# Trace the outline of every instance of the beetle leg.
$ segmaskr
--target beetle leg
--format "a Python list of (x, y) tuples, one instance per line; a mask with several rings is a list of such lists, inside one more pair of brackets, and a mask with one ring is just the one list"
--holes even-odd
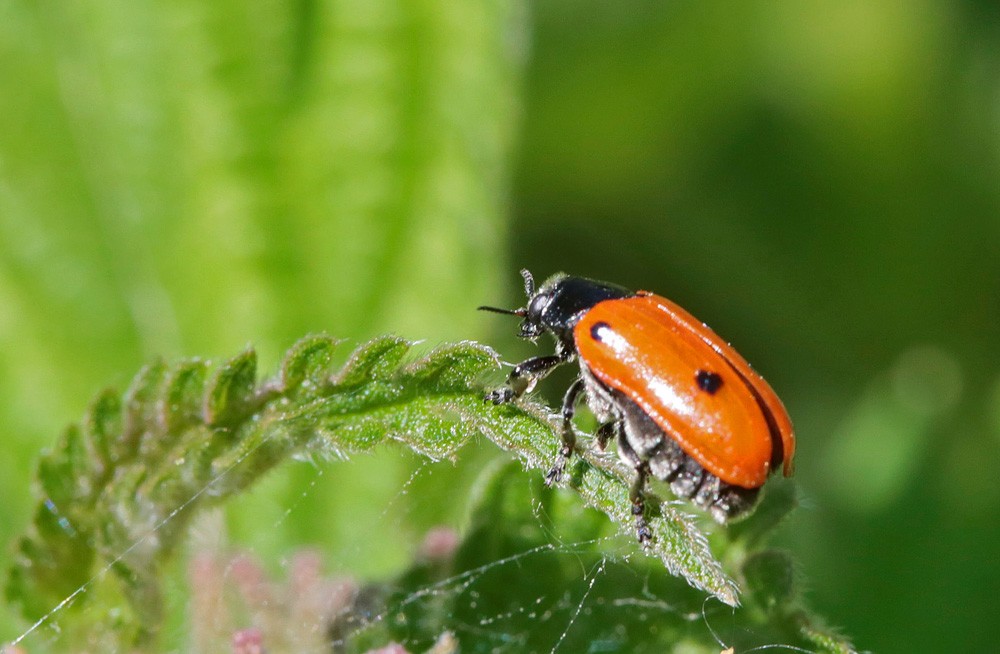
[(630, 498), (632, 505), (632, 512), (635, 517), (635, 524), (637, 536), (641, 545), (646, 546), (652, 539), (652, 533), (645, 518), (645, 508), (644, 489), (649, 471), (648, 462), (644, 462), (636, 468), (636, 477), (630, 488)]
[(569, 459), (573, 452), (576, 440), (572, 422), (576, 409), (576, 403), (580, 395), (585, 389), (585, 384), (583, 378), (578, 378), (570, 386), (564, 396), (561, 413), (563, 421), (562, 430), (562, 443), (557, 455), (556, 460), (546, 476), (545, 483), (549, 486), (560, 481), (562, 477)]
[(635, 525), (637, 537), (641, 545), (646, 546), (652, 539), (652, 533), (645, 518), (645, 504), (644, 491), (647, 478), (650, 472), (649, 462), (640, 458), (628, 441), (624, 427), (619, 423), (611, 423), (618, 427), (618, 449), (623, 458), (633, 465), (636, 472), (636, 476), (630, 488), (629, 497), (631, 504), (631, 511), (635, 518)]
[(510, 402), (519, 398), (525, 393), (531, 390), (538, 381), (546, 376), (557, 366), (568, 361), (568, 355), (560, 354), (530, 358), (514, 367), (508, 377), (506, 384), (502, 387), (490, 392), (485, 396), (485, 400), (499, 405)]

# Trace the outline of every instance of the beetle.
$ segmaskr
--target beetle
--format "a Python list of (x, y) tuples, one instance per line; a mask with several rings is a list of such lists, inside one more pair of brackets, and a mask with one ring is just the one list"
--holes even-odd
[(555, 338), (555, 354), (530, 358), (515, 366), (503, 386), (486, 394), (485, 400), (500, 405), (518, 400), (556, 367), (578, 359), (581, 372), (566, 391), (562, 404), (562, 443), (545, 483), (559, 483), (576, 445), (573, 418), (581, 395), (601, 425), (594, 436), (601, 450), (614, 438), (620, 458), (636, 471), (629, 495), (639, 541), (645, 544), (652, 536), (645, 519), (644, 493), (648, 475), (669, 483), (672, 492), (707, 510), (719, 524), (747, 513), (754, 506), (760, 490), (771, 473), (782, 467), (785, 476), (792, 475), (795, 441), (791, 419), (775, 392), (733, 347), (676, 303), (647, 291), (632, 291), (614, 284), (561, 274), (548, 279), (537, 291), (530, 271), (521, 270), (528, 304), (513, 310), (481, 305), (478, 309), (522, 317), (518, 336), (533, 341), (548, 332)]

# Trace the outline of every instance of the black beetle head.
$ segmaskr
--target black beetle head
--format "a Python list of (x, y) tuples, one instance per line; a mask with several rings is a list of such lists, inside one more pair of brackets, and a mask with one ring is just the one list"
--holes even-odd
[(534, 340), (547, 330), (541, 318), (545, 309), (551, 300), (552, 295), (546, 284), (540, 292), (536, 293), (534, 279), (530, 272), (526, 269), (521, 271), (524, 282), (525, 291), (528, 301), (526, 306), (517, 309), (511, 310), (488, 306), (481, 306), (477, 309), (492, 312), (518, 316), (523, 318), (518, 335), (519, 337)]
[(529, 271), (521, 270), (528, 301), (526, 307), (510, 310), (481, 305), (480, 310), (519, 316), (523, 318), (518, 337), (534, 340), (547, 331), (554, 333), (559, 340), (571, 341), (571, 330), (586, 311), (599, 302), (608, 299), (633, 296), (633, 292), (618, 286), (579, 277), (572, 277), (561, 274), (551, 277), (536, 291), (533, 277)]

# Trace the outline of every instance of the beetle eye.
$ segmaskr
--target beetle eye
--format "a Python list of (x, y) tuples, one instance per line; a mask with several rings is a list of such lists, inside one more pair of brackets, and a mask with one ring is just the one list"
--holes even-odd
[(541, 293), (534, 296), (529, 302), (527, 309), (527, 319), (535, 323), (540, 323), (542, 314), (552, 299), (550, 295), (542, 294)]

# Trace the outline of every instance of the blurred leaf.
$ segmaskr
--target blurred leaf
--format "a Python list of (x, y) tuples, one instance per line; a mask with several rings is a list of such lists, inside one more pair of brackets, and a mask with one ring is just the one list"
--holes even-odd
[(776, 608), (785, 608), (793, 602), (794, 579), (793, 562), (786, 553), (770, 550), (765, 550), (751, 555), (743, 564), (742, 571), (746, 584), (747, 594), (752, 597), (754, 603), (767, 611), (772, 611)]
[(251, 406), (251, 397), (256, 381), (257, 356), (255, 351), (249, 349), (220, 367), (208, 385), (208, 390), (205, 397), (203, 422), (212, 427), (224, 426), (228, 423), (239, 421)]
[(192, 360), (175, 367), (167, 381), (167, 389), (163, 396), (160, 412), (160, 420), (163, 431), (167, 433), (179, 432), (188, 426), (195, 424), (202, 418), (203, 412), (202, 399), (205, 395), (204, 390), (208, 366), (206, 362), (199, 360)]
[(324, 336), (302, 338), (288, 351), (282, 364), (280, 375), (280, 382), (282, 390), (287, 393), (297, 392), (306, 393), (317, 390), (312, 387), (301, 388), (307, 381), (325, 377), (328, 370), (333, 364), (333, 353), (337, 344)]
[[(0, 543), (7, 545), (31, 516), (30, 471), (40, 449), (93, 392), (93, 379), (117, 379), (157, 353), (174, 359), (192, 351), (215, 356), (254, 342), (262, 361), (276, 362), (282, 348), (304, 333), (329, 330), (358, 341), (392, 329), (439, 342), (476, 336), (484, 322), (471, 308), (498, 291), (505, 239), (508, 168), (519, 110), (519, 81), (525, 54), (527, 14), (522, 0), (489, 0), (475, 3), (338, 0), (327, 2), (178, 2), (142, 5), (124, 2), (43, 5), (16, 0), (0, 7), (0, 87), (19, 90), (0, 97), (0, 307), (0, 418), (7, 455), (0, 465), (0, 492), (12, 500), (0, 507)], [(270, 553), (306, 540), (336, 546), (337, 532), (310, 519), (315, 511), (352, 528), (364, 507), (381, 499), (371, 486), (399, 484), (413, 472), (402, 464), (373, 475), (349, 471), (316, 488), (274, 537)], [(170, 439), (200, 420), (189, 401), (209, 380), (202, 364), (192, 361), (190, 369), (152, 384), (172, 384), (175, 394), (149, 410), (158, 414)], [(240, 538), (240, 519), (249, 524), (310, 482), (301, 470), (285, 468), (266, 489), (229, 511), (230, 528)], [(137, 434), (105, 452), (96, 435), (121, 429), (94, 424), (92, 445), (108, 468), (134, 456), (171, 453), (179, 444)], [(0, 606), (0, 641), (24, 628), (17, 616)], [(143, 481), (167, 498), (179, 492), (170, 477)], [(205, 459), (185, 459), (185, 475), (205, 476)], [(363, 562), (380, 561), (376, 547), (357, 555)], [(11, 547), (1, 547), (0, 567), (6, 567)], [(400, 538), (387, 546), (404, 553), (407, 543)], [(302, 374), (290, 367), (286, 385)]]

